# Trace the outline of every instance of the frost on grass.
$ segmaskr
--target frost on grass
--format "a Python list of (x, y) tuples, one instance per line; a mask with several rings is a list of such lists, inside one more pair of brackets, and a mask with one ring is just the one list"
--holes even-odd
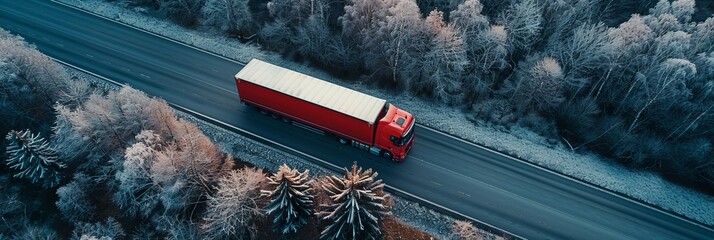
[[(399, 93), (368, 87), (365, 80), (357, 80), (353, 82), (342, 81), (326, 73), (303, 64), (285, 60), (277, 54), (261, 51), (257, 46), (245, 45), (212, 32), (205, 32), (183, 28), (167, 21), (151, 18), (136, 12), (108, 3), (92, 0), (83, 1), (75, 0), (59, 0), (61, 1), (137, 27), (236, 60), (246, 62), (253, 58), (257, 58), (375, 96), (387, 99), (396, 105), (413, 113), (421, 124), (455, 135), (462, 138), (520, 158), (544, 167), (663, 208), (689, 217), (707, 224), (714, 224), (714, 197), (705, 195), (664, 180), (655, 173), (638, 170), (632, 170), (591, 153), (574, 153), (561, 144), (550, 143), (543, 137), (529, 130), (517, 126), (507, 129), (490, 125), (479, 120), (471, 120), (459, 109), (448, 107), (415, 97), (409, 93)], [(279, 151), (261, 152), (250, 147), (246, 148), (232, 149), (231, 152), (246, 151), (241, 155), (246, 155), (260, 166), (275, 171), (284, 160), (276, 155), (265, 159), (257, 159), (261, 155), (270, 155)], [(291, 166), (300, 169), (305, 169), (304, 165), (313, 165), (290, 156)], [(243, 139), (244, 143), (252, 146), (257, 143)], [(216, 135), (208, 133), (214, 140), (221, 142)], [(224, 141), (227, 133), (217, 133), (224, 136)], [(312, 173), (319, 174), (310, 168)]]

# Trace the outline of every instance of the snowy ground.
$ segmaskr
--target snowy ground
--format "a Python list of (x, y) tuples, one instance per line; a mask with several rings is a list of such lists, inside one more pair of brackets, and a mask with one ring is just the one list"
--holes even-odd
[(58, 0), (121, 22), (230, 58), (245, 62), (253, 58), (258, 58), (360, 91), (386, 99), (398, 106), (409, 111), (415, 115), (420, 123), (520, 158), (544, 167), (604, 188), (691, 218), (709, 225), (714, 225), (714, 197), (685, 188), (669, 182), (652, 172), (629, 169), (609, 160), (592, 153), (574, 153), (561, 144), (551, 144), (544, 138), (526, 129), (514, 127), (509, 130), (500, 129), (481, 123), (473, 124), (460, 109), (448, 107), (415, 97), (407, 93), (398, 93), (371, 88), (360, 82), (352, 82), (342, 81), (322, 71), (310, 67), (305, 64), (289, 61), (276, 54), (260, 50), (257, 46), (242, 44), (236, 40), (225, 38), (218, 33), (187, 29), (176, 25), (168, 21), (152, 18), (142, 14), (140, 9), (130, 10), (108, 3), (95, 0)]

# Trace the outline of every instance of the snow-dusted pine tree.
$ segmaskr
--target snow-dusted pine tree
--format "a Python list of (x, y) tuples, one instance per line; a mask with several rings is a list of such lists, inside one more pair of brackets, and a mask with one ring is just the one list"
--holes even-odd
[(380, 220), (388, 213), (388, 206), (383, 189), (384, 185), (381, 180), (375, 180), (379, 173), (373, 172), (371, 168), (364, 171), (354, 162), (351, 170), (344, 169), (346, 173), (344, 177), (330, 176), (326, 179), (322, 186), (333, 203), (321, 206), (327, 210), (319, 213), (322, 220), (328, 222), (327, 227), (321, 233), (320, 239), (377, 239), (381, 233), (379, 225)]
[(18, 171), (14, 176), (18, 178), (27, 178), (33, 183), (41, 182), (44, 188), (51, 188), (58, 184), (61, 178), (59, 170), (66, 167), (65, 164), (57, 160), (57, 152), (50, 146), (46, 140), (38, 135), (33, 134), (28, 130), (18, 132), (13, 130), (9, 132), (6, 138), (8, 142), (6, 150), (7, 158), (6, 163), (9, 167)]
[(272, 200), (266, 207), (267, 214), (274, 214), (273, 226), (275, 231), (279, 231), (285, 234), (292, 232), (297, 232), (301, 226), (307, 224), (308, 220), (312, 215), (313, 197), (312, 188), (310, 185), (309, 170), (306, 170), (302, 173), (283, 164), (278, 171), (268, 178), (268, 183), (271, 187), (271, 190), (263, 190), (263, 195), (268, 197)]

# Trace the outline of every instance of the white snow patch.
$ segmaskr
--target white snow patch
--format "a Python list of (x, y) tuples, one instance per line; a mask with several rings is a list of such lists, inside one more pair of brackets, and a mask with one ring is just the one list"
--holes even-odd
[(347, 87), (385, 99), (414, 114), (420, 123), (517, 157), (558, 172), (666, 209), (710, 225), (714, 225), (714, 197), (680, 186), (665, 180), (655, 173), (642, 170), (633, 170), (593, 153), (574, 153), (561, 144), (552, 145), (543, 137), (527, 129), (515, 126), (509, 130), (499, 129), (480, 123), (474, 125), (461, 110), (415, 97), (407, 93), (400, 93), (373, 88), (360, 81), (350, 82), (340, 80), (323, 71), (298, 63), (283, 59), (280, 55), (261, 50), (256, 46), (239, 42), (225, 37), (216, 32), (192, 30), (181, 27), (166, 20), (161, 20), (108, 3), (95, 0), (58, 0), (60, 1), (134, 26), (223, 56), (245, 62), (252, 58), (256, 58), (289, 68)]

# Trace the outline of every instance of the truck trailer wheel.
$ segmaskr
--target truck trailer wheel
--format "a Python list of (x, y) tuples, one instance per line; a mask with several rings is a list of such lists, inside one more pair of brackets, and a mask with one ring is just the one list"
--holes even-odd
[(262, 115), (267, 115), (268, 113), (268, 111), (262, 108), (258, 108), (258, 112)]
[(292, 119), (286, 117), (282, 117), (282, 121), (287, 124), (291, 124), (292, 123)]
[(338, 140), (338, 142), (344, 145), (347, 145), (349, 142), (350, 141), (344, 138), (339, 137)]
[(384, 158), (391, 160), (393, 160), (393, 154), (391, 152), (384, 150), (382, 150), (381, 155)]

